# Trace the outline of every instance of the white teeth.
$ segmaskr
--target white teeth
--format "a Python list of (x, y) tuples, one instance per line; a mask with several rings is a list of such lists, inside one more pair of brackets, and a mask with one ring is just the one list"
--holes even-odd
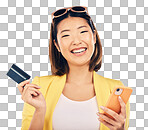
[(85, 49), (81, 49), (72, 51), (72, 53), (78, 53), (82, 52), (86, 50), (86, 47)]

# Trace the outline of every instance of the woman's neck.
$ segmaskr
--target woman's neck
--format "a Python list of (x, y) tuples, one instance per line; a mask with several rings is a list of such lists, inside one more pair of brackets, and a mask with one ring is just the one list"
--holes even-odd
[(93, 82), (93, 72), (90, 72), (86, 69), (70, 69), (69, 73), (66, 78), (66, 83), (70, 84), (74, 84), (78, 86), (81, 85), (88, 84), (92, 84)]

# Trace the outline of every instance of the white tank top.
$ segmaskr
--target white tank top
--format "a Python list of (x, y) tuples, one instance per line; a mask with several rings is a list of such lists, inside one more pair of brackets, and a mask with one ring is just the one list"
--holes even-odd
[(70, 99), (63, 95), (63, 93), (62, 93), (56, 105), (55, 109), (53, 113), (52, 122), (52, 126), (53, 130), (99, 130), (100, 126), (100, 121), (99, 123), (98, 116), (95, 114), (99, 111), (97, 103), (96, 96), (88, 100), (84, 101), (74, 101)]

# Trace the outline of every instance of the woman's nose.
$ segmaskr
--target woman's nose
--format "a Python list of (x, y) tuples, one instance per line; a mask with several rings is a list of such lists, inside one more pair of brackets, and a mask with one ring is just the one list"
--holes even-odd
[(81, 40), (79, 36), (75, 36), (73, 39), (73, 44), (81, 44)]

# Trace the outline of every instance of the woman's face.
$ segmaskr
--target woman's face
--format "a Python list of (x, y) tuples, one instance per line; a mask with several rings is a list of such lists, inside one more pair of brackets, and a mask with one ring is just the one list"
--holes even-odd
[[(58, 51), (62, 53), (63, 56), (67, 61), (70, 66), (70, 64), (77, 65), (81, 65), (88, 64), (93, 54), (96, 41), (96, 31), (93, 36), (93, 33), (90, 27), (86, 21), (85, 19), (78, 17), (68, 17), (60, 22), (57, 27), (57, 38), (59, 46), (59, 48), (57, 45), (54, 40), (55, 47), (56, 46), (58, 50)], [(88, 49), (84, 52), (80, 53), (74, 53), (70, 52), (74, 49), (79, 48), (81, 47), (86, 48)], [(80, 51), (84, 51), (79, 49), (80, 50), (76, 50), (73, 52)], [(70, 30), (68, 31), (62, 31), (64, 30)], [(81, 53), (81, 56), (78, 56), (78, 54), (80, 55)], [(86, 27), (81, 27), (81, 26), (85, 26)]]

